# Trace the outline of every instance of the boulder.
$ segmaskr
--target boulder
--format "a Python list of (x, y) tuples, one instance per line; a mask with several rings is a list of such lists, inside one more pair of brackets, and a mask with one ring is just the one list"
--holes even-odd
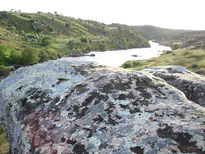
[(161, 153), (203, 153), (205, 150), (204, 122), (205, 108), (187, 99), (183, 92), (170, 85), (162, 79), (144, 71), (128, 71), (123, 69), (100, 66), (89, 62), (68, 61), (60, 59), (18, 69), (15, 73), (9, 76), (0, 83), (0, 116), (10, 147), (10, 152), (16, 154), (44, 153), (55, 154), (64, 154), (73, 153), (77, 154), (100, 153), (113, 153), (117, 154), (146, 153), (154, 154)]
[(164, 79), (167, 83), (173, 86), (183, 92), (189, 100), (190, 100), (205, 107), (205, 77), (191, 72), (181, 66), (163, 66), (159, 67), (144, 68), (143, 72), (147, 72), (152, 74), (157, 77)]

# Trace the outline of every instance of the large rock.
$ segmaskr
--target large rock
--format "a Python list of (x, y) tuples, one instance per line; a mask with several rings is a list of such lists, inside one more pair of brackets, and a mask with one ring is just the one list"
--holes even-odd
[(205, 108), (187, 99), (181, 91), (168, 84), (164, 80), (143, 71), (141, 72), (98, 66), (87, 62), (81, 62), (57, 60), (19, 69), (0, 83), (0, 112), (1, 121), (6, 133), (10, 146), (11, 152), (17, 154), (42, 153), (55, 154), (60, 153), (64, 154), (73, 153), (79, 154), (88, 153), (114, 153), (118, 154), (143, 153), (171, 153), (175, 152), (182, 153), (190, 153), (188, 152), (200, 153), (205, 152), (204, 119)]
[(163, 79), (169, 84), (175, 87), (184, 93), (188, 99), (192, 101), (205, 107), (205, 77), (191, 72), (187, 70), (183, 67), (179, 66), (163, 66), (161, 67), (153, 67), (144, 69), (143, 72), (147, 72), (153, 74), (153, 75)]

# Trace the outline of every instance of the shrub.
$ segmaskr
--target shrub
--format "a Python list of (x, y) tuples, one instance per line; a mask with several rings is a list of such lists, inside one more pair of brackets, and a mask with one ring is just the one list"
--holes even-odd
[(57, 59), (58, 57), (58, 53), (53, 49), (46, 49), (47, 54), (49, 55), (50, 59)]
[(106, 45), (104, 44), (99, 44), (98, 46), (98, 50), (101, 51), (105, 51), (106, 49)]
[(135, 67), (141, 65), (140, 61), (133, 61), (132, 63), (132, 67)]
[(132, 66), (132, 62), (129, 61), (125, 63), (121, 66), (124, 68), (131, 68)]
[(181, 42), (174, 42), (171, 44), (171, 48), (174, 50), (181, 48), (182, 44)]
[(22, 60), (21, 53), (18, 51), (11, 50), (10, 54), (9, 61), (11, 65), (18, 65), (22, 64), (21, 61)]
[(45, 36), (41, 39), (40, 43), (41, 45), (47, 47), (45, 46), (49, 46), (54, 43), (54, 39), (50, 36)]
[(198, 66), (198, 64), (192, 64), (192, 68), (197, 68)]
[(82, 37), (81, 36), (80, 41), (87, 44), (88, 43), (88, 39), (86, 37)]
[(28, 65), (37, 63), (39, 59), (38, 55), (39, 53), (36, 49), (32, 48), (29, 47), (29, 48), (24, 49), (22, 53), (22, 61), (23, 65)]
[(10, 69), (9, 68), (2, 65), (0, 65), (0, 76), (5, 77), (9, 75), (10, 73)]
[(50, 58), (50, 57), (47, 50), (43, 49), (41, 51), (40, 49), (39, 56), (39, 62), (44, 62), (49, 60)]
[(4, 134), (2, 126), (0, 124), (0, 152), (1, 154), (6, 153), (4, 154), (9, 154), (9, 148), (8, 143), (6, 139), (5, 134)]
[(5, 45), (0, 45), (0, 65), (8, 65), (9, 53), (10, 55), (8, 47), (4, 46)]

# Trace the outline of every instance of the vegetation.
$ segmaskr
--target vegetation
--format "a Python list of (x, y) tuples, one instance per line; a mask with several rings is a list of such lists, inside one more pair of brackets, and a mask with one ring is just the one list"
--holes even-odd
[(0, 77), (5, 77), (9, 75), (12, 69), (12, 67), (5, 67), (4, 65), (0, 65)]
[[(149, 45), (148, 41), (143, 37), (132, 27), (124, 25), (115, 24), (107, 25), (93, 21), (84, 20), (67, 17), (58, 14), (44, 13), (39, 12), (37, 13), (32, 13), (10, 12), (0, 12), (0, 39), (2, 42), (0, 44), (7, 44), (9, 39), (12, 38), (12, 47), (18, 46), (20, 48), (25, 46), (31, 46), (36, 48), (49, 47), (54, 48), (57, 52), (62, 51), (69, 51), (67, 52), (62, 52), (65, 54), (72, 50), (75, 50), (77, 45), (77, 51), (83, 52), (95, 49), (95, 50), (116, 49), (132, 48), (141, 47), (148, 47)], [(70, 41), (73, 44), (69, 44)], [(3, 39), (6, 38), (6, 40)]]
[(55, 59), (64, 55), (69, 55), (69, 52), (73, 51), (78, 52), (87, 52), (91, 50), (103, 51), (106, 50), (123, 49), (141, 47), (148, 47), (149, 45), (148, 41), (142, 36), (132, 27), (124, 25), (115, 24), (107, 25), (93, 21), (81, 20), (56, 14), (37, 12), (39, 13), (32, 13), (10, 12), (2, 11), (0, 14), (0, 65), (9, 66), (15, 66), (19, 67), (25, 65), (29, 65), (45, 61), (52, 59)]
[(5, 135), (3, 132), (3, 129), (0, 125), (0, 154), (8, 154), (9, 152), (8, 144), (6, 140)]
[(157, 57), (145, 60), (141, 60), (129, 61), (123, 64), (122, 67), (136, 70), (140, 70), (144, 68), (145, 67), (162, 66), (167, 65), (178, 65), (183, 66), (193, 72), (200, 74), (205, 75), (205, 49), (195, 49), (195, 47), (190, 47), (188, 48), (181, 49), (170, 51), (165, 52), (159, 57)]
[[(182, 30), (176, 30), (164, 28), (162, 28), (146, 25), (148, 26), (135, 26), (134, 28), (138, 31), (145, 37), (149, 40), (154, 40), (159, 43), (173, 47), (173, 49), (181, 48), (185, 48), (191, 46), (195, 46), (195, 48), (201, 48), (205, 49), (205, 31), (200, 31)], [(176, 47), (178, 48), (175, 48)]]
[(183, 66), (191, 71), (195, 72), (199, 74), (205, 75), (205, 31), (201, 31), (181, 30), (177, 30), (162, 28), (160, 28), (152, 26), (135, 26), (134, 28), (139, 31), (141, 35), (150, 40), (155, 40), (155, 41), (165, 45), (169, 45), (173, 50), (164, 52), (160, 57), (157, 57), (145, 60), (140, 60), (128, 61), (123, 64), (122, 67), (130, 69), (139, 70), (143, 69), (145, 67), (161, 66), (168, 65), (178, 65)]
[(38, 55), (39, 55), (37, 50), (36, 50), (33, 48), (25, 48), (22, 53), (22, 62), (24, 65), (28, 65), (37, 63), (39, 59)]

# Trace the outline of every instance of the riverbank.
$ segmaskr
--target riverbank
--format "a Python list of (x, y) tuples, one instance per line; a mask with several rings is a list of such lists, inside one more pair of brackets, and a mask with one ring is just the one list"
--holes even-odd
[(129, 61), (125, 62), (122, 66), (124, 68), (136, 70), (140, 70), (144, 68), (145, 67), (162, 66), (171, 65), (179, 65), (184, 67), (191, 71), (196, 73), (198, 74), (205, 75), (205, 49), (196, 49), (193, 47), (189, 47), (187, 48), (181, 49), (164, 52), (161, 56), (144, 60), (139, 60)]

